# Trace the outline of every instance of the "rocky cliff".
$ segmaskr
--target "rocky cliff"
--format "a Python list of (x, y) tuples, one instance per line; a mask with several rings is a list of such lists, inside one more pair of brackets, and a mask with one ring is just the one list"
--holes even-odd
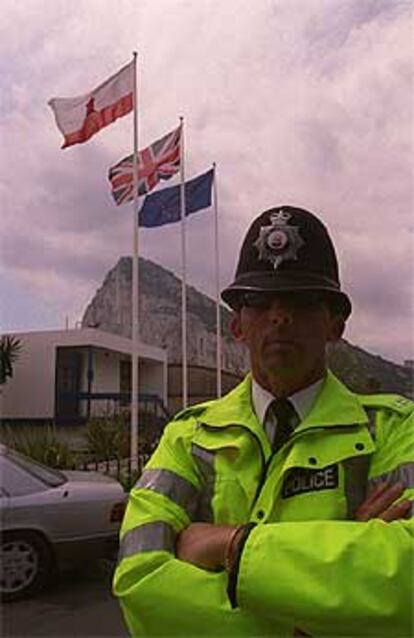
[[(149, 344), (167, 348), (169, 363), (179, 364), (181, 360), (181, 282), (173, 273), (150, 261), (140, 258), (139, 265), (140, 297), (140, 339)], [(393, 363), (342, 340), (329, 350), (329, 363), (334, 372), (356, 391), (367, 392), (383, 391), (396, 392), (413, 397), (413, 370)], [(82, 321), (82, 326), (94, 326), (107, 331), (131, 337), (131, 313), (132, 259), (122, 256), (114, 268), (110, 270), (85, 311)], [(188, 363), (192, 365), (214, 368), (216, 352), (215, 338), (216, 324), (216, 306), (214, 301), (188, 285), (187, 299)], [(241, 376), (249, 368), (246, 350), (232, 339), (229, 328), (230, 312), (222, 306), (221, 319), (223, 340), (222, 369)]]
[[(151, 345), (167, 348), (169, 363), (176, 364), (181, 363), (181, 281), (173, 273), (150, 261), (140, 258), (139, 262), (140, 326), (140, 340)], [(103, 283), (86, 309), (82, 321), (82, 326), (93, 326), (111, 332), (131, 337), (132, 295), (132, 258), (122, 257), (114, 268), (109, 271)], [(195, 365), (214, 368), (216, 364), (216, 305), (214, 301), (191, 286), (187, 286), (187, 352), (189, 365)], [(247, 353), (232, 339), (229, 328), (230, 312), (222, 306), (221, 313), (222, 341), (222, 369), (241, 375), (247, 370), (248, 362)]]

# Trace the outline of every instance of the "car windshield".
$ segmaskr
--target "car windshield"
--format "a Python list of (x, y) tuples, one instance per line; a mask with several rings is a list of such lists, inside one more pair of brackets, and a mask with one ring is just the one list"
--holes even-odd
[(56, 469), (50, 468), (13, 450), (7, 450), (7, 456), (20, 467), (44, 483), (51, 487), (56, 487), (61, 485), (67, 481), (67, 479), (63, 473)]

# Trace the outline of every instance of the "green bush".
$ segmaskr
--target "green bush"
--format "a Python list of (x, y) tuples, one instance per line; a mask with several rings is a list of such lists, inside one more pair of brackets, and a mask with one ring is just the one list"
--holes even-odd
[(69, 469), (74, 466), (76, 461), (74, 453), (70, 450), (69, 445), (59, 439), (53, 426), (47, 425), (43, 426), (27, 426), (23, 428), (16, 429), (10, 426), (3, 426), (0, 431), (0, 436), (1, 440), (4, 444), (29, 457), (53, 468)]
[(113, 415), (105, 417), (90, 419), (86, 426), (84, 436), (88, 452), (95, 460), (116, 458), (121, 459), (129, 456), (130, 435), (129, 430), (129, 419), (122, 415)]
[[(128, 413), (123, 414), (116, 414), (108, 416), (91, 418), (88, 422), (85, 429), (84, 436), (88, 453), (93, 460), (116, 459), (124, 459), (130, 457), (130, 417)], [(146, 423), (144, 418), (140, 417), (138, 442), (139, 454), (150, 454), (153, 450), (159, 438), (151, 423)]]

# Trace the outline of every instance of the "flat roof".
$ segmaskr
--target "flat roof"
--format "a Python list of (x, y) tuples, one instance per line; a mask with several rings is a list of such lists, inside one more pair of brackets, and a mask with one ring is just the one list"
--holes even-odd
[[(132, 340), (128, 338), (112, 333), (88, 327), (86, 328), (81, 328), (58, 330), (46, 330), (23, 332), (9, 332), (4, 334), (16, 337), (23, 340), (28, 339), (35, 339), (44, 340), (56, 346), (80, 347), (85, 346), (93, 346), (118, 352), (130, 355), (132, 350)], [(167, 350), (140, 342), (138, 344), (138, 356), (142, 358), (150, 359), (162, 362), (167, 362)]]

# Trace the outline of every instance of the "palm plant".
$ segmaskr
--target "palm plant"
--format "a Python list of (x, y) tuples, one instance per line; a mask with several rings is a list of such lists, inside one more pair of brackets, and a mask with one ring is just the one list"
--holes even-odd
[(7, 378), (13, 376), (13, 367), (22, 350), (22, 344), (21, 340), (14, 336), (11, 335), (1, 336), (0, 343), (0, 385), (6, 384)]

